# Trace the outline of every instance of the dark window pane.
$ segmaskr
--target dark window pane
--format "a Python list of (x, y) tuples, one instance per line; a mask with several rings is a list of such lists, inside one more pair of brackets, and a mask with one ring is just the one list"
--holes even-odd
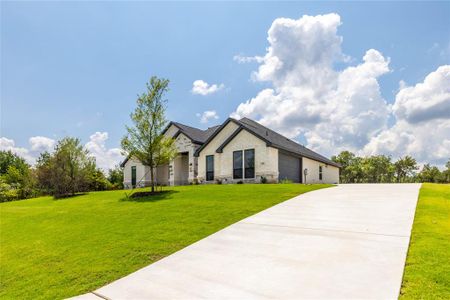
[(241, 168), (239, 169), (234, 169), (233, 172), (233, 179), (240, 179), (244, 178), (241, 176), (243, 175), (242, 173), (243, 169)]
[(255, 154), (254, 149), (248, 149), (246, 150), (245, 151), (244, 156), (245, 162), (244, 160), (245, 174), (245, 178), (254, 178), (255, 176)]
[(243, 161), (242, 160), (242, 151), (234, 151), (233, 154), (233, 178), (236, 179), (242, 179), (243, 172), (242, 165)]
[(214, 180), (214, 156), (212, 155), (208, 155), (210, 156), (206, 156), (206, 179), (207, 181), (211, 181)]
[(319, 166), (319, 180), (322, 180), (322, 166)]
[(233, 154), (233, 168), (235, 169), (242, 168), (242, 151), (234, 151)]
[(136, 185), (137, 177), (136, 179), (137, 175), (136, 166), (132, 166), (131, 169), (131, 176), (132, 186), (135, 187)]

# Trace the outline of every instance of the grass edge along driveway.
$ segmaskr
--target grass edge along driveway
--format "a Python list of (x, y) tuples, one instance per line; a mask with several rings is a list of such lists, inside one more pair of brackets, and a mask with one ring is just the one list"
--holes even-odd
[(88, 194), (60, 200), (53, 200), (51, 196), (0, 204), (0, 280), (1, 284), (0, 299), (54, 299), (70, 297), (91, 291), (137, 270), (179, 250), (229, 225), (274, 205), (306, 192), (331, 186), (326, 185), (274, 184), (244, 184), (242, 185), (208, 185), (172, 187), (165, 194), (137, 199), (127, 199), (124, 191), (93, 192)]
[(424, 183), (421, 188), (415, 215), (411, 238), (404, 273), (401, 291), (400, 295), (400, 299), (450, 299), (450, 184), (436, 184)]

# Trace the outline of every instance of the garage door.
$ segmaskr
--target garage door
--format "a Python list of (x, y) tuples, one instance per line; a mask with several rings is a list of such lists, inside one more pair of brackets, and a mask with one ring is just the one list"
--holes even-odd
[(291, 156), (290, 155), (279, 152), (278, 160), (279, 172), (279, 180), (288, 179), (294, 181), (292, 182), (300, 183), (301, 181), (301, 159), (297, 157)]

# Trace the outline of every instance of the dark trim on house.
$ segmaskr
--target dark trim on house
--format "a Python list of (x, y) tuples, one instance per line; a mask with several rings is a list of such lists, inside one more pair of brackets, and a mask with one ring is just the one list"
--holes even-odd
[(171, 125), (174, 125), (178, 130), (172, 138), (175, 139), (182, 133), (192, 141), (193, 143), (198, 144), (204, 144), (200, 141), (198, 141), (194, 139), (175, 122), (171, 121), (161, 133), (161, 134), (165, 134), (165, 132), (169, 129)]
[(228, 137), (219, 147), (216, 151), (216, 153), (222, 153), (225, 146), (232, 140), (244, 129), (243, 126), (239, 126), (233, 133), (233, 134)]
[(212, 139), (214, 139), (219, 133), (228, 123), (233, 122), (237, 125), (239, 126), (233, 134), (226, 139), (216, 151), (218, 153), (222, 153), (224, 147), (236, 137), (242, 129), (244, 129), (248, 132), (252, 134), (262, 140), (266, 143), (266, 146), (272, 146), (272, 143), (266, 139), (243, 124), (237, 120), (232, 118), (228, 118), (205, 142), (194, 154), (197, 158), (200, 154), (200, 153)]
[(228, 137), (220, 146), (216, 151), (216, 153), (222, 153), (226, 145), (230, 142), (243, 130), (247, 130), (249, 133), (266, 142), (266, 146), (271, 146), (271, 143), (263, 138), (258, 134), (249, 130), (248, 131), (244, 126), (240, 125), (239, 126), (233, 133), (233, 134)]
[[(234, 122), (239, 127), (216, 149), (216, 153), (222, 153), (227, 144), (229, 144), (243, 129), (265, 142), (268, 147), (272, 147), (296, 157), (303, 157), (329, 165), (341, 168), (340, 164), (336, 163), (321, 155), (305, 147), (254, 121), (246, 118), (239, 120), (229, 117), (217, 128), (212, 126), (208, 131), (212, 129), (212, 134), (203, 142), (192, 138), (187, 131), (191, 130), (193, 135), (198, 135), (200, 130), (200, 134), (199, 138), (202, 138), (201, 130), (196, 128), (171, 121), (162, 132), (163, 135), (173, 124), (178, 130), (172, 138), (177, 138), (182, 133), (194, 143), (201, 146), (194, 153), (194, 157), (199, 157), (201, 152), (230, 122)], [(129, 158), (128, 156), (121, 164), (121, 167), (124, 167)]]
[(202, 146), (198, 148), (194, 154), (195, 157), (198, 157), (200, 153), (209, 142), (226, 126), (229, 122), (233, 122), (237, 124), (238, 125), (240, 125), (237, 120), (236, 120), (232, 118), (227, 118), (221, 126), (205, 141)]
[(127, 156), (123, 162), (121, 164), (120, 162), (120, 167), (123, 168), (125, 167), (125, 165), (130, 158), (130, 156)]
[[(301, 157), (305, 157), (322, 163), (340, 168), (340, 165), (324, 157), (323, 158), (318, 154), (300, 145), (295, 142), (285, 138), (288, 142), (298, 145), (299, 149), (305, 148), (305, 151), (299, 150), (301, 152), (307, 152), (305, 153), (300, 153), (292, 151), (292, 149), (288, 149), (277, 143), (277, 145), (269, 140), (269, 134), (275, 134), (278, 136), (284, 138), (281, 135), (269, 129), (254, 121), (255, 125), (249, 125), (247, 121), (243, 122), (232, 118), (228, 118), (205, 142), (195, 153), (194, 156), (198, 157), (203, 149), (208, 145), (210, 141), (216, 137), (229, 122), (233, 122), (239, 126), (219, 147), (216, 151), (216, 153), (222, 153), (225, 146), (235, 138), (239, 133), (243, 129), (257, 137), (265, 142), (268, 147), (272, 147), (277, 149), (282, 150), (294, 156)], [(253, 130), (253, 126), (260, 126), (260, 128), (265, 129), (266, 134), (267, 138), (258, 133)], [(317, 156), (313, 155), (313, 154), (317, 154)], [(312, 154), (307, 153), (312, 152)]]

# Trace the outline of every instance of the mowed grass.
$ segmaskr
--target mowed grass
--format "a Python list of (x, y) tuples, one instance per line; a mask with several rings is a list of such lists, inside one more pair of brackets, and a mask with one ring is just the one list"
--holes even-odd
[(404, 274), (400, 297), (402, 299), (450, 299), (450, 185), (434, 184), (423, 184), (421, 189), (416, 211), (410, 244)]
[(283, 201), (302, 193), (330, 186), (325, 185), (273, 184), (246, 184), (242, 185), (203, 185), (168, 188), (168, 193), (137, 199), (127, 199), (124, 191), (95, 192), (61, 200), (53, 200), (51, 196), (0, 204), (1, 214), (0, 231), (0, 266), (1, 284), (0, 299), (55, 299), (73, 296), (90, 291), (160, 259), (233, 223)]

